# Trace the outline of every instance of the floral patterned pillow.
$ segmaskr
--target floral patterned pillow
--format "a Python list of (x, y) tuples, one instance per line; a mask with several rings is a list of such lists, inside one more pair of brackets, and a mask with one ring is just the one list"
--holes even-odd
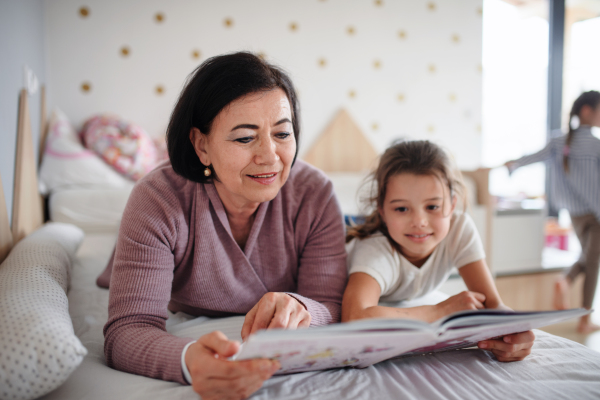
[(81, 134), (85, 146), (95, 152), (107, 163), (123, 175), (133, 180), (138, 180), (153, 169), (158, 161), (157, 149), (152, 139), (144, 129), (137, 125), (123, 120), (117, 116), (104, 114), (95, 116), (87, 120), (82, 129)]

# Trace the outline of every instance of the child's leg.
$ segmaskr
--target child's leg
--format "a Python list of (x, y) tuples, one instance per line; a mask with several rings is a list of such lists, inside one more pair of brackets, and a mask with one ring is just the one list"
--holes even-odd
[(582, 248), (579, 260), (571, 266), (567, 273), (556, 280), (554, 286), (554, 308), (559, 310), (571, 308), (570, 301), (570, 286), (577, 276), (581, 273), (585, 272), (585, 263), (586, 253), (583, 249), (586, 248), (590, 236), (587, 233), (589, 227), (587, 215), (582, 216), (571, 216), (573, 226)]
[[(598, 278), (598, 273), (600, 265), (600, 223), (593, 215), (589, 215), (587, 223), (585, 247), (581, 249), (585, 254), (585, 277), (583, 289), (583, 307), (591, 310), (596, 289)], [(589, 333), (600, 329), (600, 327), (592, 323), (589, 315), (581, 318), (578, 331), (582, 333)]]

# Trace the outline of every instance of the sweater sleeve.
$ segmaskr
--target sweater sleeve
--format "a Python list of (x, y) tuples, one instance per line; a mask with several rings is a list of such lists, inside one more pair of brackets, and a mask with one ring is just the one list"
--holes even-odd
[(332, 184), (328, 183), (320, 194), (313, 193), (310, 210), (319, 210), (309, 218), (305, 215), (300, 215), (298, 219), (299, 224), (305, 221), (311, 221), (308, 234), (299, 258), (297, 293), (288, 293), (299, 301), (304, 304), (311, 316), (311, 326), (319, 326), (339, 322), (341, 317), (341, 303), (347, 279), (345, 240), (345, 230), (340, 208), (333, 192)]
[(104, 328), (105, 343), (104, 348), (107, 365), (122, 371), (185, 384), (181, 366), (181, 355), (184, 348), (192, 339), (176, 337), (166, 332), (167, 309), (171, 296), (171, 288), (175, 263), (173, 251), (179, 230), (183, 224), (183, 212), (177, 209), (179, 203), (176, 197), (166, 188), (158, 191), (159, 182), (152, 184), (142, 181), (134, 188), (123, 215), (114, 259), (109, 298), (109, 318)]

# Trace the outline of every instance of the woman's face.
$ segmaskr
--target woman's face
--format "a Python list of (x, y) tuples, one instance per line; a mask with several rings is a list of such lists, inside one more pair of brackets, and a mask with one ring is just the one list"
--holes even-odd
[(296, 150), (296, 143), (292, 123), (292, 116), (290, 103), (284, 91), (278, 88), (270, 91), (250, 94), (236, 100), (221, 110), (214, 120), (209, 135), (204, 135), (196, 128), (191, 129), (190, 138), (203, 165), (211, 165), (220, 181), (215, 181), (215, 186), (225, 206), (228, 211), (254, 209), (262, 202), (269, 201), (275, 197), (288, 178)]

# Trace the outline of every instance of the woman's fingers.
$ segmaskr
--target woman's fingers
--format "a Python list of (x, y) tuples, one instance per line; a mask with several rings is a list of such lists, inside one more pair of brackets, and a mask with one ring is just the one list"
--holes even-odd
[(185, 361), (192, 378), (192, 385), (195, 391), (201, 395), (203, 399), (240, 398), (246, 398), (261, 386), (263, 382), (271, 376), (280, 366), (279, 362), (266, 359), (260, 359), (240, 361), (227, 361), (226, 358), (234, 354), (239, 348), (239, 343), (227, 340), (226, 336), (222, 333), (217, 331), (203, 336), (195, 343), (189, 347), (185, 357)]
[(258, 308), (259, 302), (247, 313), (242, 327), (241, 333), (241, 337), (244, 342), (251, 332), (252, 327), (254, 323), (255, 316), (257, 312)]
[(276, 299), (270, 294), (272, 293), (268, 293), (262, 297), (257, 306), (257, 311), (250, 332), (250, 334), (262, 329), (267, 329), (273, 318), (275, 314), (276, 308)]
[[(241, 398), (245, 398), (262, 386), (263, 382), (270, 377), (279, 367), (279, 363), (269, 360), (250, 360), (241, 362), (237, 362), (216, 360), (218, 364), (231, 364), (226, 368), (219, 368), (215, 369), (211, 363), (206, 363), (205, 368), (210, 373), (200, 374), (191, 377), (194, 390), (201, 395), (203, 399)], [(223, 372), (225, 374), (217, 374), (216, 371)]]
[(311, 320), (312, 317), (308, 311), (305, 312), (301, 314), (303, 315), (298, 325), (298, 328), (306, 328), (310, 326)]
[(229, 341), (226, 336), (222, 332), (218, 331), (214, 331), (210, 333), (202, 336), (197, 342), (203, 346), (208, 350), (220, 356), (218, 357), (224, 358), (233, 356), (239, 349), (240, 344), (236, 341)]
[(250, 311), (246, 316), (241, 334), (244, 341), (251, 334), (262, 329), (283, 328), (294, 329), (300, 326), (310, 326), (310, 315), (303, 305), (293, 297), (286, 294), (287, 293), (271, 292), (264, 295), (261, 299)]

